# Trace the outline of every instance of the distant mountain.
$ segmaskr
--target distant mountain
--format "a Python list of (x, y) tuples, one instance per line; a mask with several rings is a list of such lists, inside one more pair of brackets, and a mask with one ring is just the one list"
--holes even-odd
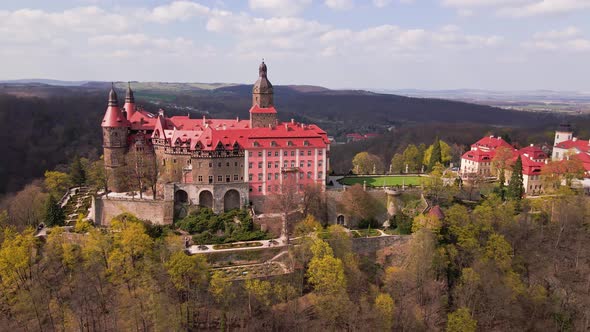
[(88, 83), (88, 81), (67, 81), (47, 79), (19, 79), (17, 80), (0, 80), (0, 83), (13, 84), (41, 84), (57, 86), (80, 86)]

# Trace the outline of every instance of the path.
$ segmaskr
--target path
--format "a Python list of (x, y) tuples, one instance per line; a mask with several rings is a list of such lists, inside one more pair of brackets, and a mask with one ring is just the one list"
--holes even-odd
[[(276, 238), (278, 239), (265, 240), (249, 241), (235, 242), (230, 244), (253, 243), (262, 243), (262, 246), (248, 247), (237, 248), (219, 249), (213, 249), (214, 245), (193, 245), (186, 249), (191, 254), (207, 253), (218, 252), (239, 251), (244, 250), (252, 250), (266, 248), (279, 248), (287, 246), (283, 238)], [(272, 244), (271, 241), (276, 241), (278, 244)], [(199, 249), (203, 246), (208, 248)]]

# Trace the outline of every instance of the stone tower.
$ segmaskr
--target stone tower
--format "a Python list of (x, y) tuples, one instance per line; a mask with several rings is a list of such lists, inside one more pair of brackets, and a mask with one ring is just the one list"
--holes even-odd
[(122, 192), (126, 189), (124, 176), (122, 171), (125, 164), (125, 155), (127, 148), (128, 122), (119, 108), (117, 96), (113, 86), (109, 94), (108, 106), (101, 125), (103, 133), (103, 148), (105, 171), (105, 175), (107, 179), (107, 189), (114, 192)]
[(135, 107), (135, 101), (133, 92), (131, 88), (130, 83), (128, 83), (128, 87), (126, 95), (124, 107), (126, 118), (130, 121), (132, 117), (136, 110)]
[(276, 108), (274, 108), (273, 91), (273, 87), (267, 77), (267, 67), (263, 60), (259, 67), (259, 77), (253, 87), (252, 100), (252, 107), (250, 110), (250, 117), (251, 127), (273, 127), (278, 124)]
[(566, 123), (562, 123), (564, 124), (560, 124), (559, 128), (556, 131), (555, 135), (554, 146), (564, 141), (570, 140), (573, 139), (573, 131), (570, 124)]

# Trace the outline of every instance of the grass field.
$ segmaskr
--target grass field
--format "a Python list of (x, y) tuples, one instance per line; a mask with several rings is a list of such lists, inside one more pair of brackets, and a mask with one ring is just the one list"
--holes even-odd
[(362, 185), (365, 180), (368, 187), (372, 187), (393, 186), (400, 186), (403, 184), (416, 186), (422, 184), (422, 178), (419, 176), (376, 176), (374, 177), (346, 177), (339, 180), (340, 183), (344, 185), (353, 185), (357, 183)]

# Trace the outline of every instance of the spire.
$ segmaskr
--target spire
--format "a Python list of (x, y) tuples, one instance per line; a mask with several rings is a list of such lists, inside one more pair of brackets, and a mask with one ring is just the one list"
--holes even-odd
[(264, 64), (264, 59), (263, 57), (262, 62), (259, 67), (259, 77), (264, 78), (268, 77), (267, 76), (267, 67), (265, 63)]
[(273, 107), (273, 87), (267, 77), (267, 67), (263, 59), (263, 61), (259, 66), (259, 77), (253, 87), (253, 106), (257, 106), (263, 108)]
[(114, 84), (112, 81), (112, 84), (111, 89), (109, 93), (109, 97), (108, 106), (118, 106), (118, 98), (114, 88)]
[(135, 103), (134, 96), (132, 88), (131, 90), (130, 82), (128, 82), (128, 88), (127, 90), (125, 102), (128, 103)]

